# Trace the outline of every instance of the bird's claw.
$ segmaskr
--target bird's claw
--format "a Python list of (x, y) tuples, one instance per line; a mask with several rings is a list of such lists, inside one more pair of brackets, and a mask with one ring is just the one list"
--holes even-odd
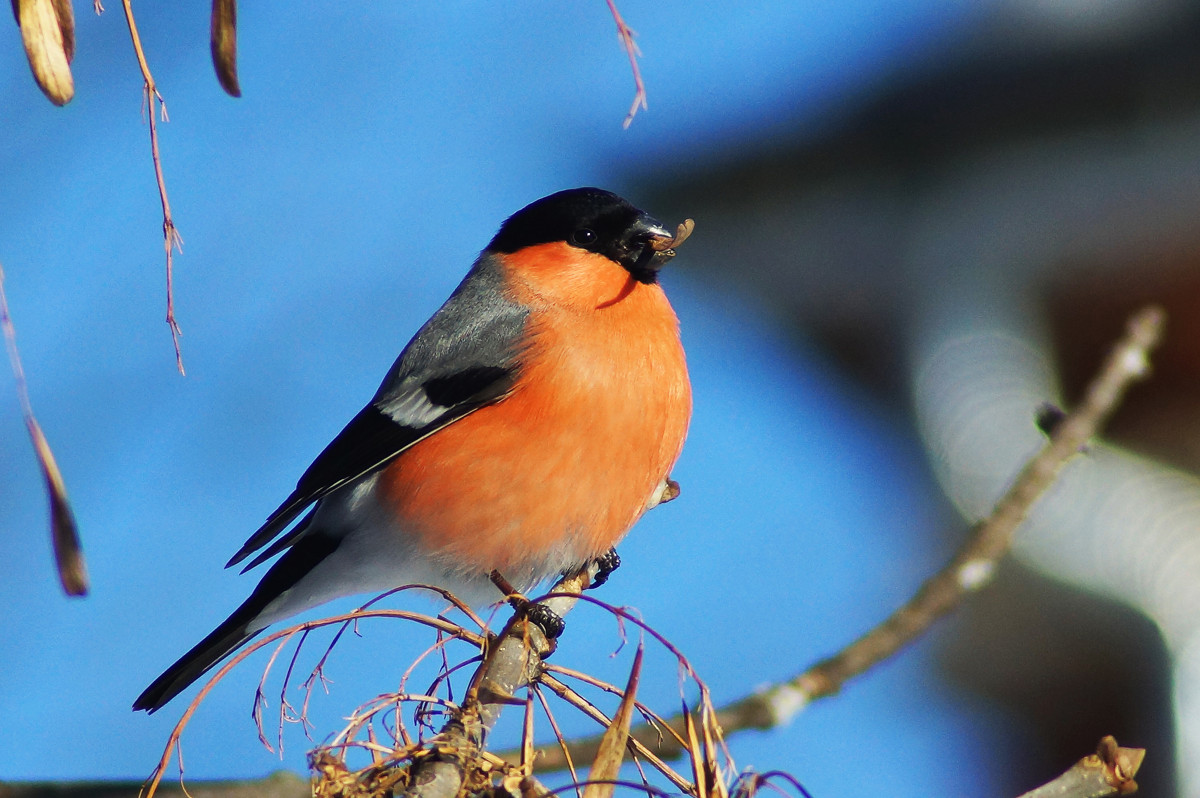
[(505, 595), (505, 599), (515, 611), (540, 628), (548, 640), (553, 643), (562, 633), (565, 628), (565, 623), (559, 615), (548, 607), (532, 602), (514, 588), (512, 584), (501, 574), (494, 569), (489, 575), (491, 580)]
[(597, 571), (595, 575), (592, 579), (588, 589), (594, 589), (599, 587), (606, 583), (612, 573), (616, 571), (621, 565), (621, 559), (615, 549), (611, 548), (595, 560), (597, 567)]
[(552, 642), (561, 636), (565, 628), (565, 623), (562, 617), (545, 605), (527, 602), (524, 612), (526, 619), (540, 628), (548, 640)]

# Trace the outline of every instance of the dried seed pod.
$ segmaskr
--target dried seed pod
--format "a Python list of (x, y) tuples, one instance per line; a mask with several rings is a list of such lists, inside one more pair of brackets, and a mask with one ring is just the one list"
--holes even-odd
[(74, 516), (67, 498), (65, 486), (50, 447), (36, 420), (30, 417), (25, 420), (45, 482), (50, 501), (52, 543), (61, 583), (64, 590), (69, 596), (84, 596), (88, 593), (89, 580)]
[(662, 252), (673, 249), (683, 243), (691, 234), (695, 228), (695, 224), (693, 220), (689, 218), (684, 220), (677, 228), (676, 234), (672, 237), (657, 237), (651, 242), (651, 247), (657, 251)]
[(220, 84), (227, 93), (234, 97), (241, 97), (241, 92), (237, 74), (237, 13), (236, 0), (213, 0), (211, 22), (211, 52), (215, 70)]
[(23, 43), (35, 80), (45, 95), (56, 105), (65, 105), (74, 95), (74, 85), (69, 65), (74, 53), (74, 17), (70, 0), (13, 0), (14, 15), (22, 34)]

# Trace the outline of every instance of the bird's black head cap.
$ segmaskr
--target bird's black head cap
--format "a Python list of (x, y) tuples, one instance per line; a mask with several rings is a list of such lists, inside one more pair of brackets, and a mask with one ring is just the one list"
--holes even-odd
[(607, 257), (620, 264), (642, 283), (655, 283), (658, 270), (668, 258), (651, 246), (654, 240), (671, 237), (658, 221), (614, 193), (597, 188), (585, 187), (561, 191), (533, 202), (507, 219), (488, 246), (488, 251), (509, 254), (534, 245), (559, 242)]

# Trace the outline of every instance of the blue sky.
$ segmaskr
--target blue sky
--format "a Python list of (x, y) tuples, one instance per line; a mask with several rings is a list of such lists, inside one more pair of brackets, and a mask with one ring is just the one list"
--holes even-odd
[[(0, 779), (143, 777), (151, 770), (183, 703), (149, 717), (128, 711), (140, 689), (229, 612), (254, 584), (221, 567), (324, 445), (369, 397), (401, 346), (447, 295), (505, 215), (561, 187), (598, 183), (638, 198), (659, 172), (726, 158), (784, 120), (815, 119), (887, 72), (955, 35), (983, 5), (952, 0), (721, 4), (626, 1), (620, 10), (639, 35), (650, 105), (625, 132), (620, 123), (632, 98), (632, 80), (604, 4), (468, 3), (248, 4), (240, 10), (240, 101), (221, 93), (208, 62), (207, 8), (194, 4), (139, 7), (142, 37), (172, 119), (159, 129), (171, 203), (186, 246), (176, 261), (176, 298), (188, 377), (177, 375), (165, 323), (159, 210), (140, 107), (140, 81), (117, 5), (98, 18), (79, 6), (74, 101), (52, 108), (30, 81), (14, 25), (0, 39), (5, 82), (0, 83), (0, 261), (38, 416), (59, 458), (84, 537), (94, 592), (83, 602), (62, 597), (52, 571), (42, 490), (7, 372), (0, 372), (0, 535), (11, 555), (0, 589), (0, 724), (8, 744)], [(880, 619), (942, 559), (938, 512), (916, 445), (902, 424), (828, 371), (821, 358), (727, 285), (717, 289), (687, 274), (685, 249), (665, 282), (682, 320), (697, 399), (691, 437), (676, 473), (685, 495), (644, 519), (621, 548), (626, 563), (601, 598), (631, 606), (687, 652), (720, 701), (793, 673)], [(995, 778), (982, 755), (1005, 721), (938, 680), (926, 642), (780, 730), (734, 738), (738, 764), (789, 770), (815, 794), (988, 794)], [(283, 761), (259, 747), (248, 710), (262, 662), (255, 659), (216, 689), (183, 740), (188, 777), (235, 777), (304, 766), (305, 739), (292, 732)], [(329, 724), (394, 680), (417, 638), (393, 625), (378, 624), (330, 669), (338, 687), (314, 712)], [(579, 613), (560, 656), (579, 665), (612, 648), (611, 625), (596, 613)], [(912, 785), (895, 772), (932, 772)], [(672, 707), (673, 670), (661, 698)], [(700, 219), (689, 248), (704, 246)]]

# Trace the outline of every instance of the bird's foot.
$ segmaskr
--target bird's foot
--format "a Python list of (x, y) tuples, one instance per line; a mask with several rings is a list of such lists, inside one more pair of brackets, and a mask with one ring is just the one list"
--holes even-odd
[(562, 634), (565, 628), (565, 623), (561, 616), (546, 606), (531, 602), (523, 595), (502, 575), (494, 569), (490, 575), (490, 579), (505, 596), (506, 601), (513, 607), (515, 611), (522, 615), (530, 622), (538, 626), (545, 635), (548, 641), (552, 643)]
[(526, 619), (540, 628), (550, 642), (556, 641), (561, 635), (565, 628), (565, 623), (562, 617), (545, 605), (527, 602), (524, 611)]
[(597, 571), (590, 584), (588, 589), (595, 589), (606, 583), (612, 573), (616, 571), (621, 565), (621, 560), (614, 548), (610, 548), (609, 550), (595, 560), (597, 567)]

